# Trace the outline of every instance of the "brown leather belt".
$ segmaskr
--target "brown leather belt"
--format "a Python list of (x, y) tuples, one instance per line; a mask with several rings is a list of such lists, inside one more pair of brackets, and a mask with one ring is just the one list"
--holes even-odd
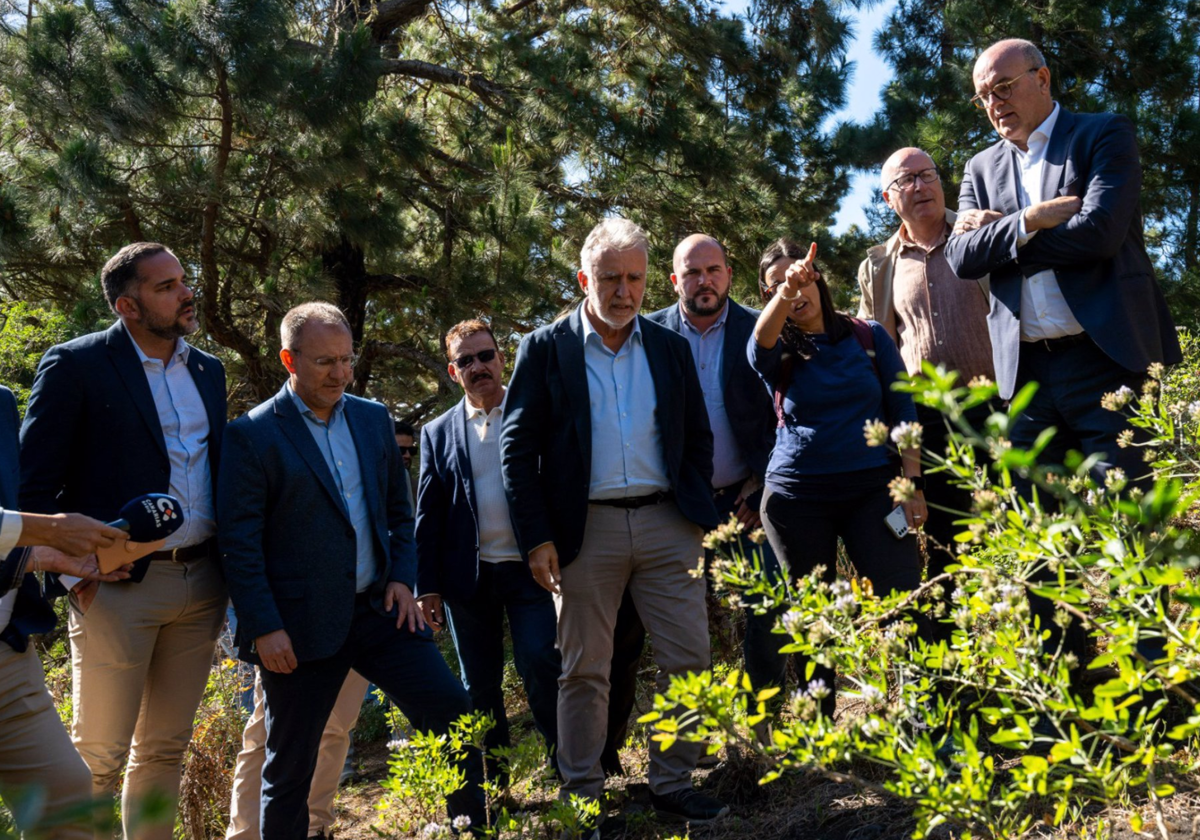
[(211, 538), (201, 543), (171, 550), (163, 550), (154, 552), (148, 555), (152, 561), (170, 561), (180, 563), (188, 563), (207, 558), (210, 554)]

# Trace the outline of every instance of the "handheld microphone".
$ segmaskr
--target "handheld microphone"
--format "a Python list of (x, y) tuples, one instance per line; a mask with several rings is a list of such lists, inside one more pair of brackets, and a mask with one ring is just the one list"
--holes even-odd
[(183, 523), (183, 515), (180, 501), (167, 494), (150, 493), (136, 498), (127, 503), (119, 510), (120, 518), (107, 524), (113, 527), (126, 531), (133, 542), (151, 542), (171, 536)]

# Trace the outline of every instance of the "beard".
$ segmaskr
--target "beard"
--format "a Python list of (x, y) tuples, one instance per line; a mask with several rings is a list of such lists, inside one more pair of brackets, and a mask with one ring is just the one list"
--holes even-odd
[(602, 306), (598, 300), (588, 296), (588, 310), (611, 329), (621, 330), (633, 322), (637, 315), (638, 307), (631, 307), (631, 312), (627, 316), (614, 313)]
[[(728, 290), (723, 294), (714, 290), (706, 290), (690, 297), (683, 297), (683, 308), (690, 314), (703, 317), (718, 314), (725, 305), (728, 298)], [(711, 306), (706, 306), (700, 303), (700, 297), (706, 294), (713, 294), (717, 299), (716, 303)]]
[(161, 319), (156, 316), (144, 312), (141, 320), (143, 328), (148, 332), (157, 337), (167, 340), (175, 340), (195, 333), (199, 328), (198, 322), (195, 318), (186, 323), (182, 321), (182, 310), (188, 307), (184, 306), (173, 319)]

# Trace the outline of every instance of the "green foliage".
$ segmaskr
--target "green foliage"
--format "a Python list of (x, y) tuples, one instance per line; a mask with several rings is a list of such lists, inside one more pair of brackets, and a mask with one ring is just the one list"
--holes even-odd
[(22, 414), (29, 396), (38, 363), (46, 350), (69, 337), (68, 323), (64, 316), (52, 310), (39, 309), (22, 302), (0, 303), (0, 382), (13, 390)]
[[(1195, 745), (1200, 725), (1200, 586), (1192, 573), (1200, 564), (1196, 535), (1179, 518), (1194, 515), (1200, 492), (1200, 401), (1196, 401), (1196, 340), (1187, 335), (1188, 360), (1172, 374), (1153, 368), (1145, 392), (1105, 395), (1105, 407), (1129, 413), (1149, 440), (1122, 439), (1122, 445), (1143, 445), (1156, 476), (1144, 490), (1116, 469), (1094, 476), (1094, 459), (1070, 458), (1066, 470), (1041, 468), (1035, 459), (1045, 440), (1028, 452), (1014, 448), (1006, 435), (1029, 394), (1018, 395), (1007, 412), (994, 412), (981, 431), (969, 428), (962, 412), (995, 396), (990, 382), (958, 387), (955, 374), (927, 366), (924, 375), (901, 387), (921, 403), (941, 409), (957, 435), (930, 468), (950, 470), (974, 493), (974, 510), (958, 512), (959, 563), (911, 593), (875, 594), (865, 578), (823, 583), (819, 570), (799, 580), (772, 586), (747, 557), (728, 556), (713, 565), (714, 584), (731, 598), (762, 597), (762, 608), (786, 607), (777, 625), (782, 648), (837, 669), (858, 712), (832, 720), (820, 715), (818, 701), (828, 687), (811, 682), (788, 697), (787, 711), (760, 740), (773, 692), (754, 693), (744, 676), (700, 674), (674, 680), (650, 717), (664, 746), (679, 738), (705, 738), (759, 752), (769, 763), (764, 784), (795, 768), (807, 770), (892, 795), (912, 807), (920, 837), (947, 823), (964, 837), (1019, 838), (1037, 821), (1056, 826), (1080, 819), (1088, 806), (1144, 796), (1155, 810), (1175, 791), (1171, 780), (1183, 770), (1171, 757), (1179, 746)], [(1042, 651), (1046, 630), (1029, 624), (1028, 592), (1052, 599), (1058, 607), (1055, 623), (1081, 625), (1098, 653), (1086, 664), (1061, 651)], [(914, 635), (913, 609), (955, 626), (952, 644), (930, 644)], [(1016, 476), (1031, 478), (1044, 505), (1028, 504), (1013, 489)], [(711, 544), (727, 543), (740, 526), (733, 521), (708, 537)], [(1147, 659), (1137, 643), (1158, 643), (1164, 654)], [(939, 595), (953, 589), (953, 610), (947, 615)], [(886, 768), (883, 781), (864, 767)], [(988, 463), (976, 463), (975, 452), (988, 453)], [(1159, 597), (1163, 587), (1171, 588), (1170, 603)]]

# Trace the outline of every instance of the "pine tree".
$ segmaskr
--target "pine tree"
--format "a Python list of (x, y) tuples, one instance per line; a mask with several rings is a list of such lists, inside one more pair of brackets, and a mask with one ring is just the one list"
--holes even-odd
[(105, 317), (94, 279), (105, 258), (127, 240), (153, 238), (169, 243), (196, 277), (207, 336), (231, 364), (235, 406), (263, 399), (278, 386), (277, 325), (288, 305), (318, 296), (333, 300), (346, 310), (363, 357), (355, 386), (416, 416), (433, 409), (451, 393), (439, 342), (444, 329), (464, 316), (485, 315), (505, 342), (547, 320), (579, 297), (575, 275), (582, 236), (604, 213), (619, 212), (643, 224), (653, 234), (649, 307), (667, 300), (670, 250), (681, 235), (701, 229), (727, 242), (743, 295), (748, 297), (760, 247), (782, 233), (813, 237), (826, 226), (847, 186), (845, 168), (821, 126), (844, 98), (846, 21), (825, 4), (757, 3), (748, 28), (704, 0), (590, 4), (574, 0), (452, 3), (400, 0), (289, 3), (276, 0), (110, 0), (106, 3), (42, 2), (6, 17), (0, 80), (6, 107), (0, 122), (0, 251), (9, 295), (83, 305), (96, 321)]

